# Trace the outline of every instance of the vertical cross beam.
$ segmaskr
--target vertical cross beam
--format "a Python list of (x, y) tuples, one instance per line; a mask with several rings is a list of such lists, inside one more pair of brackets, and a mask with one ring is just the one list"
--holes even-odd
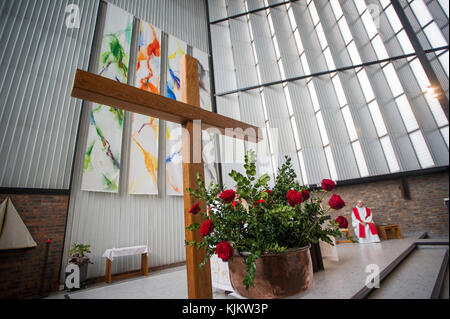
[[(202, 159), (202, 140), (201, 123), (190, 120), (183, 124), (184, 131), (182, 144), (183, 170), (184, 206), (184, 212), (185, 228), (193, 223), (201, 223), (205, 220), (200, 214), (194, 215), (189, 213), (190, 208), (197, 202), (196, 198), (186, 191), (186, 188), (198, 189), (197, 174), (204, 180), (204, 167)], [(207, 252), (203, 249), (198, 249), (192, 246), (186, 246), (186, 263), (187, 273), (188, 295), (188, 299), (212, 299), (212, 289), (210, 267), (209, 261), (201, 270), (198, 265), (204, 260)], [(185, 55), (181, 58), (180, 65), (181, 100), (186, 103), (200, 107), (198, 64), (192, 56)], [(198, 230), (192, 231), (185, 230), (185, 238), (188, 242), (194, 240), (198, 242), (202, 240)], [(205, 201), (200, 201), (200, 206), (203, 212), (207, 211)]]

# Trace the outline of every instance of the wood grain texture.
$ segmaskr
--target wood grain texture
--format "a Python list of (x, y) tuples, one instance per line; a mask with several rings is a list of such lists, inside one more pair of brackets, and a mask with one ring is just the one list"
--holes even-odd
[[(77, 69), (75, 75), (71, 95), (74, 97), (104, 105), (106, 105), (137, 113), (146, 115), (181, 124), (194, 120), (200, 120), (202, 123), (202, 129), (216, 128), (221, 134), (230, 135), (225, 129), (230, 129), (236, 138), (257, 142), (262, 141), (262, 131), (257, 127), (219, 114), (204, 110), (192, 103), (181, 102), (156, 94), (149, 92), (91, 73)], [(241, 132), (234, 130), (239, 129)]]
[[(198, 200), (187, 191), (185, 188), (198, 189), (197, 173), (204, 182), (204, 166), (202, 160), (202, 147), (201, 128), (195, 126), (199, 124), (190, 120), (183, 124), (185, 131), (183, 135), (182, 147), (183, 165), (184, 210), (185, 224), (186, 227), (194, 223), (202, 224), (205, 220), (201, 214), (194, 215), (188, 212), (190, 209)], [(206, 251), (203, 249), (198, 249), (192, 246), (186, 246), (186, 261), (188, 292), (188, 298), (193, 299), (212, 299), (212, 288), (210, 268), (209, 261), (201, 270), (199, 266), (206, 256)], [(191, 57), (186, 55), (182, 57), (180, 64), (181, 98), (184, 102), (195, 106), (200, 110), (200, 104), (198, 74), (198, 68), (197, 61)], [(198, 230), (192, 231), (185, 230), (185, 237), (186, 241), (190, 241), (194, 240), (198, 242), (203, 240)], [(206, 212), (206, 205), (204, 201), (199, 201), (202, 212)]]

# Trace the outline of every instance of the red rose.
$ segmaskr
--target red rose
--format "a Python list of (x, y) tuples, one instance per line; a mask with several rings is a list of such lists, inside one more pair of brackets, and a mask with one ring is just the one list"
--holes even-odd
[(333, 194), (328, 203), (329, 203), (330, 207), (336, 210), (338, 210), (344, 207), (345, 205), (345, 203), (339, 195)]
[(239, 202), (235, 201), (234, 202), (233, 200), (232, 205), (234, 208), (235, 209), (237, 209), (237, 207), (239, 204)]
[(308, 200), (310, 197), (310, 193), (306, 190), (302, 190), (301, 192), (301, 196), (303, 200), (304, 201)]
[(270, 196), (274, 195), (272, 194), (274, 193), (270, 190), (268, 189), (264, 191)]
[(233, 249), (229, 243), (224, 241), (221, 241), (216, 247), (216, 252), (219, 258), (220, 258), (225, 262), (226, 262), (232, 257), (234, 252)]
[(254, 203), (254, 207), (256, 207), (257, 204), (261, 204), (265, 203), (265, 200), (262, 199), (262, 200), (255, 201)]
[(324, 190), (329, 191), (330, 191), (334, 189), (336, 185), (334, 181), (327, 179), (323, 179), (322, 184), (323, 185), (321, 185)]
[(191, 213), (195, 215), (196, 214), (199, 212), (200, 212), (201, 208), (200, 210), (199, 202), (197, 202), (197, 203), (193, 205), (189, 211), (189, 213)]
[(205, 236), (210, 235), (214, 228), (214, 225), (212, 221), (208, 219), (204, 222), (203, 223), (200, 227), (199, 231), (201, 236)]
[(234, 198), (235, 198), (235, 194), (236, 194), (234, 190), (224, 190), (219, 196), (225, 203), (229, 203), (233, 202)]
[(339, 228), (346, 228), (348, 227), (348, 223), (347, 219), (343, 216), (338, 216), (335, 221), (335, 222), (339, 224)]
[(293, 190), (289, 190), (286, 196), (290, 206), (294, 207), (294, 206), (303, 202), (303, 200), (301, 194), (297, 191)]

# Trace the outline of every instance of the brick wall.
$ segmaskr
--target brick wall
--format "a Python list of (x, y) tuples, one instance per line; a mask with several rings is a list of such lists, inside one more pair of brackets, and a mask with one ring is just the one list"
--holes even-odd
[[(48, 244), (48, 253), (47, 267), (43, 289), (44, 293), (48, 291), (56, 291), (58, 288), (58, 281), (63, 245), (69, 195), (63, 195), (19, 194), (21, 195), (0, 194), (0, 202), (9, 196), (21, 217), (38, 246), (34, 248), (4, 251), (0, 251), (0, 298), (23, 298), (38, 297), (41, 289), (41, 280), (43, 273), (43, 268)], [(46, 242), (49, 237), (52, 243), (47, 244)]]
[(387, 223), (398, 224), (403, 234), (423, 232), (426, 231), (432, 236), (448, 236), (449, 232), (449, 214), (447, 208), (444, 204), (443, 199), (449, 196), (449, 179), (448, 172), (436, 173), (420, 176), (412, 176), (406, 178), (410, 193), (410, 200), (403, 199), (400, 187), (401, 183), (401, 179), (397, 179), (374, 182), (364, 184), (345, 186), (338, 186), (334, 192), (343, 198), (347, 206), (337, 212), (332, 213), (333, 218), (343, 214), (351, 224), (351, 210), (355, 206), (358, 199), (364, 200), (367, 207), (369, 207), (373, 213), (375, 223)]

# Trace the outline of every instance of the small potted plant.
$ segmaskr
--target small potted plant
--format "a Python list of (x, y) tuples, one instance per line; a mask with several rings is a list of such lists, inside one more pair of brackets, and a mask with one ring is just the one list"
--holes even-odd
[(309, 189), (296, 182), (296, 174), (292, 167), (290, 158), (286, 157), (286, 161), (278, 171), (274, 187), (270, 188), (268, 184), (270, 177), (266, 174), (256, 179), (256, 156), (252, 151), (245, 155), (245, 175), (233, 170), (229, 175), (236, 183), (235, 189), (226, 189), (221, 185), (211, 183), (210, 188), (206, 188), (203, 181), (197, 176), (199, 186), (197, 190), (187, 189), (195, 197), (206, 202), (207, 211), (202, 213), (198, 202), (191, 208), (190, 213), (196, 214), (201, 213), (206, 220), (202, 224), (194, 223), (186, 228), (191, 231), (199, 231), (203, 241), (186, 241), (186, 244), (206, 250), (206, 257), (199, 267), (204, 266), (213, 254), (217, 254), (224, 262), (228, 262), (231, 285), (240, 295), (249, 298), (278, 298), (293, 295), (311, 288), (313, 276), (312, 264), (309, 247), (320, 240), (333, 244), (330, 236), (339, 236), (340, 232), (337, 224), (333, 221), (327, 223), (329, 209), (341, 209), (346, 203), (336, 194), (332, 195), (325, 208), (322, 204), (325, 195), (335, 187), (335, 182), (324, 179), (320, 187)]
[(69, 263), (71, 263), (75, 264), (79, 267), (80, 273), (80, 285), (84, 284), (86, 282), (87, 278), (88, 266), (90, 263), (93, 264), (93, 262), (91, 262), (89, 257), (84, 254), (89, 253), (91, 253), (90, 248), (91, 245), (87, 245), (79, 243), (74, 243), (72, 248), (69, 252)]

